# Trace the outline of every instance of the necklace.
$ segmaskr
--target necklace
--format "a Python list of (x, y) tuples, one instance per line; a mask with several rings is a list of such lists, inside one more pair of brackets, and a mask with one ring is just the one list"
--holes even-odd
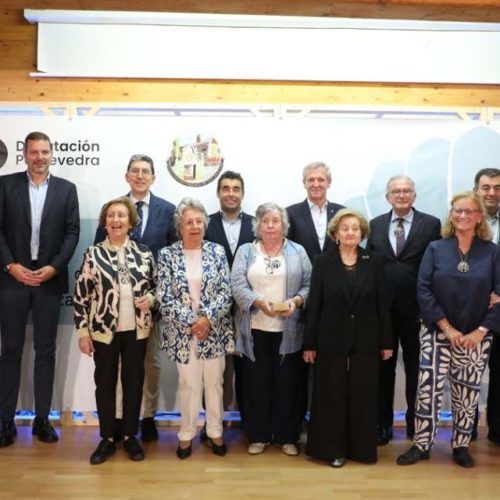
[(265, 266), (265, 270), (267, 274), (273, 274), (275, 270), (277, 270), (281, 267), (282, 261), (277, 257), (281, 250), (285, 242), (282, 242), (280, 246), (272, 257), (269, 252), (265, 249), (264, 245), (261, 241), (261, 246), (266, 256), (264, 259)]
[(459, 248), (459, 253), (460, 261), (457, 266), (457, 270), (462, 273), (466, 273), (470, 270), (470, 266), (468, 262), (467, 264), (467, 259), (469, 251), (468, 251), (464, 254)]

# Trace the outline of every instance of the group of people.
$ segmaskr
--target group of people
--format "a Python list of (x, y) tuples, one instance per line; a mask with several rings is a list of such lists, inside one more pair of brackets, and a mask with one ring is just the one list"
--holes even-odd
[[(190, 457), (201, 406), (205, 407), (206, 423), (199, 435), (215, 455), (224, 456), (228, 450), (223, 438), (223, 400), (225, 372), (234, 369), (236, 396), (250, 455), (258, 455), (274, 442), (288, 456), (299, 455), (298, 441), (308, 406), (309, 366), (314, 366), (306, 454), (340, 468), (350, 459), (370, 464), (377, 461), (377, 448), (393, 438), (394, 386), (398, 348), (402, 350), (406, 379), (406, 431), (413, 444), (396, 462), (405, 466), (430, 457), (441, 407), (445, 379), (451, 379), (454, 461), (465, 468), (475, 465), (468, 448), (477, 426), (477, 406), (482, 375), (490, 358), (490, 380), (488, 400), (488, 439), (500, 446), (500, 348), (493, 332), (500, 331), (500, 263), (497, 245), (499, 237), (500, 170), (489, 168), (478, 171), (473, 190), (454, 195), (442, 231), (439, 219), (414, 209), (416, 194), (414, 181), (402, 174), (388, 180), (385, 196), (392, 209), (368, 222), (360, 212), (326, 200), (332, 177), (328, 165), (319, 162), (306, 165), (302, 176), (308, 199), (285, 209), (272, 202), (259, 205), (253, 218), (241, 210), (245, 187), (242, 175), (228, 170), (219, 177), (216, 190), (221, 210), (209, 216), (200, 201), (185, 197), (177, 207), (150, 192), (155, 176), (153, 159), (145, 155), (133, 155), (124, 174), (131, 192), (103, 205), (94, 244), (87, 249), (74, 291), (74, 313), (80, 351), (94, 357), (96, 394), (101, 440), (89, 461), (98, 465), (114, 454), (119, 440), (131, 460), (143, 460), (146, 454), (137, 437), (140, 428), (143, 442), (159, 439), (154, 419), (157, 408), (160, 354), (163, 350), (178, 368), (181, 420), (176, 453), (181, 460)], [(27, 316), (32, 311), (35, 355), (35, 413), (33, 432), (44, 443), (59, 439), (48, 418), (51, 402), (60, 296), (68, 289), (67, 266), (79, 239), (78, 202), (75, 185), (48, 173), (53, 151), (49, 137), (37, 131), (26, 137), (23, 150), (28, 171), (0, 177), (0, 316), (1, 338), (0, 375), (0, 447), (12, 444), (17, 433), (14, 421)]]

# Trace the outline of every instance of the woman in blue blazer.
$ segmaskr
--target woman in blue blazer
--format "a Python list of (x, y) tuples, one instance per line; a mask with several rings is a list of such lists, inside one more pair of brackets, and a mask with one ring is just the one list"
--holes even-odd
[(179, 443), (176, 453), (180, 459), (190, 457), (192, 449), (191, 442), (196, 433), (197, 420), (202, 400), (202, 388), (205, 394), (207, 441), (216, 455), (223, 456), (227, 450), (222, 438), (223, 398), (223, 375), (226, 355), (234, 350), (232, 323), (230, 312), (232, 301), (227, 260), (222, 246), (203, 240), (208, 222), (208, 217), (202, 203), (190, 198), (183, 198), (174, 214), (174, 223), (182, 240), (160, 250), (158, 261), (158, 275), (157, 298), (164, 325), (162, 346), (169, 358), (177, 364), (179, 375), (179, 389), (181, 412), (181, 427), (178, 434)]

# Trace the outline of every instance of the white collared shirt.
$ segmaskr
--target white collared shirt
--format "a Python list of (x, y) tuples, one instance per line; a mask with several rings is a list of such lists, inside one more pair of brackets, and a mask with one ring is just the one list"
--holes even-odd
[(323, 248), (326, 237), (327, 225), (328, 223), (327, 216), (328, 200), (320, 207), (319, 207), (313, 203), (308, 199), (308, 202), (312, 218), (318, 239), (321, 250)]
[(29, 193), (31, 220), (31, 238), (30, 242), (31, 258), (35, 262), (38, 258), (39, 249), (40, 243), (40, 237), (41, 221), (45, 202), (50, 178), (50, 172), (42, 182), (38, 185), (33, 181), (28, 171), (26, 171), (28, 179)]
[(414, 216), (414, 212), (411, 208), (408, 213), (402, 217), (398, 216), (393, 210), (391, 216), (389, 227), (389, 239), (394, 252), (396, 255), (396, 236), (394, 232), (398, 225), (398, 219), (401, 218), (403, 219), (403, 226), (404, 230), (405, 240), (407, 239), (410, 231)]
[(233, 219), (229, 219), (223, 211), (219, 212), (221, 213), (223, 228), (232, 253), (234, 256), (238, 243), (241, 229), (242, 215), (242, 211), (240, 210), (237, 216)]
[(130, 193), (129, 197), (134, 204), (134, 205), (139, 201), (143, 201), (142, 212), (141, 238), (143, 236), (147, 223), (149, 214), (150, 198), (150, 192), (148, 191), (147, 195), (141, 200), (137, 199)]
[(500, 232), (500, 211), (497, 211), (496, 215), (491, 216), (487, 214), (486, 219), (488, 223), (492, 233), (492, 241), (496, 244), (500, 243), (499, 242)]

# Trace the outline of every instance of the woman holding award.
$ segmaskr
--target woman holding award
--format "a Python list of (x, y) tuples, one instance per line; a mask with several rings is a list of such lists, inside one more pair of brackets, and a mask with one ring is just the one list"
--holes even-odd
[(303, 308), (308, 295), (311, 269), (311, 264), (303, 247), (286, 239), (289, 224), (286, 210), (273, 203), (265, 203), (257, 208), (254, 224), (255, 241), (241, 246), (235, 257), (231, 277), (233, 296), (237, 307), (235, 319), (236, 335), (236, 350), (243, 355), (243, 371), (245, 428), (250, 444), (247, 451), (251, 454), (261, 454), (272, 441), (280, 446), (285, 454), (293, 456), (298, 454), (296, 443), (299, 439), (302, 420), (300, 401), (301, 393), (301, 352), (303, 340)]

